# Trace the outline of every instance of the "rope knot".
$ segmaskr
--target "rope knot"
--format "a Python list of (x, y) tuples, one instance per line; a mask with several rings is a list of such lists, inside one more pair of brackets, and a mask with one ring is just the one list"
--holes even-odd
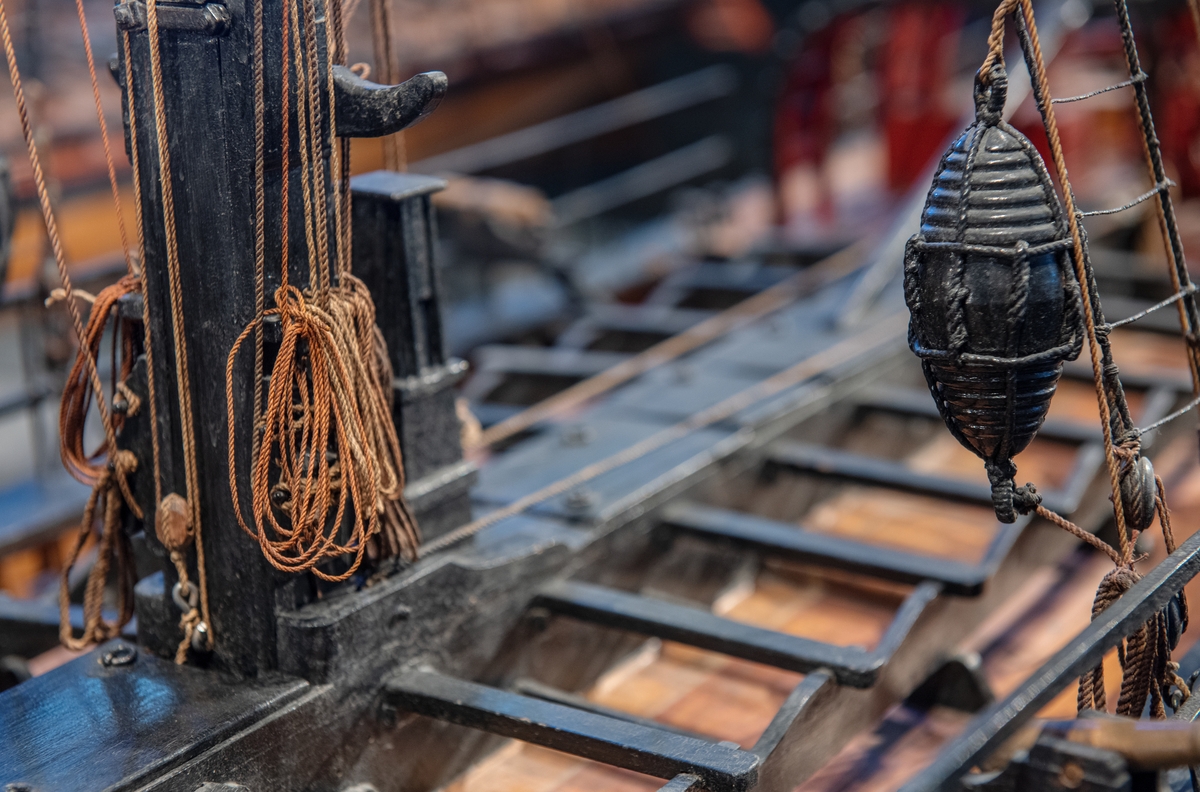
[(1093, 605), (1092, 613), (1093, 619), (1129, 590), (1141, 579), (1140, 574), (1130, 565), (1121, 565), (1113, 568), (1106, 573), (1098, 587)]
[(302, 292), (293, 285), (289, 284), (280, 287), (275, 293), (275, 301), (281, 318), (292, 318), (305, 315), (307, 302)]
[(1035, 512), (1042, 502), (1042, 499), (1033, 483), (1028, 483), (1021, 487), (1016, 487), (1013, 492), (1013, 505), (1016, 512), (1022, 515), (1026, 515)]
[[(994, 509), (999, 520), (1003, 523), (1010, 524), (1015, 522), (1017, 510), (1015, 506), (1016, 491), (1013, 477), (1016, 472), (1016, 468), (1010, 458), (999, 462), (985, 461), (985, 467), (990, 483)], [(1023, 503), (1028, 496), (1027, 492), (1020, 496)]]

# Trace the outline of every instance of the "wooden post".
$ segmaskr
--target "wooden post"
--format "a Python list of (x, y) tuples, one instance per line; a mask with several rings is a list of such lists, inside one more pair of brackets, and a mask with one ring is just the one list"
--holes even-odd
[(463, 461), (459, 422), (455, 408), (455, 385), (466, 371), (466, 363), (447, 356), (440, 312), (440, 280), (436, 259), (436, 223), (430, 195), (446, 186), (442, 180), (427, 176), (378, 171), (352, 179), (354, 245), (353, 270), (375, 297), (378, 323), (388, 345), (395, 378), (394, 416), (404, 455), (408, 498), (426, 539), (437, 536), (470, 520), (469, 488), (475, 477), (475, 466)]
[[(145, 7), (141, 2), (122, 2), (115, 9), (119, 30), (130, 37), (130, 60), (121, 59), (120, 80), (124, 89), (127, 147), (130, 142), (130, 114), (136, 121), (145, 247), (145, 297), (148, 302), (159, 424), (162, 491), (199, 499), (215, 647), (210, 660), (216, 666), (248, 677), (276, 667), (275, 612), (307, 601), (315, 590), (306, 577), (283, 576), (267, 564), (256, 542), (239, 528), (230, 495), (227, 432), (235, 433), (238, 471), (249, 471), (252, 434), (253, 354), (242, 355), (232, 371), (238, 422), (227, 427), (225, 400), (225, 366), (232, 343), (255, 315), (254, 5), (246, 0), (160, 8), (159, 20), (166, 123), (172, 173), (161, 173), (157, 145)], [(360, 136), (387, 134), (416, 121), (435, 104), (445, 90), (444, 74), (419, 75), (401, 86), (385, 87), (365, 82), (336, 66), (339, 135)], [(266, 289), (268, 301), (278, 285), (281, 224), (281, 0), (259, 0), (263, 5), (266, 90), (265, 127), (265, 181)], [(184, 475), (162, 198), (160, 179), (170, 178), (174, 187), (179, 264), (199, 474), (199, 492), (188, 494)], [(138, 497), (147, 508), (146, 541), (163, 557), (163, 573), (138, 584), (139, 637), (147, 646), (169, 654), (180, 639), (178, 610), (169, 596), (176, 575), (153, 531), (153, 481), (140, 479)], [(299, 155), (295, 142), (297, 97), (292, 96), (290, 279), (293, 284), (304, 287), (308, 279)], [(325, 14), (319, 7), (312, 10), (324, 59)], [(143, 471), (152, 467), (145, 442), (136, 443)], [(249, 486), (242, 481), (242, 504), (248, 503)], [(189, 562), (195, 575), (195, 552)]]

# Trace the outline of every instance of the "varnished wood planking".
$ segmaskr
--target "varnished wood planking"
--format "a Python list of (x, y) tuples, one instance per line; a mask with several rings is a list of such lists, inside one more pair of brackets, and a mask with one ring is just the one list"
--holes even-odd
[(548, 749), (512, 741), (499, 751), (473, 767), (461, 777), (446, 788), (446, 792), (507, 792), (512, 789), (524, 792), (549, 792), (559, 786), (572, 776), (582, 771), (585, 761)]
[[(587, 695), (597, 703), (745, 747), (753, 745), (802, 676), (797, 674), (666, 641), (657, 650), (653, 641), (650, 647), (600, 680)], [(857, 590), (852, 586), (832, 587), (827, 581), (793, 568), (762, 571), (753, 590), (739, 601), (726, 604), (722, 616), (819, 640), (875, 645), (890, 622), (902, 591)], [(576, 772), (563, 771), (561, 754), (515, 743), (451, 785), (452, 792), (530, 791), (623, 790), (658, 789), (660, 782), (575, 759)], [(558, 786), (546, 781), (566, 777)]]
[[(668, 642), (654, 656), (640, 658), (638, 668), (615, 669), (613, 680), (602, 679), (588, 696), (598, 703), (746, 746), (754, 742), (800, 676)], [(995, 530), (996, 520), (988, 507), (957, 504), (880, 488), (849, 486), (817, 505), (801, 520), (805, 526), (880, 544), (966, 560), (979, 560)], [(887, 626), (903, 591), (873, 592), (776, 562), (759, 573), (753, 592), (723, 612), (729, 618), (829, 642), (873, 646)], [(863, 735), (804, 786), (806, 790), (889, 789), (929, 759), (967, 720), (962, 714), (938, 710), (926, 717), (897, 707), (879, 729)], [(1092, 592), (1104, 568), (1091, 570), (1070, 581), (1055, 599), (1056, 606), (1046, 618), (1000, 634), (989, 657), (998, 689), (1015, 685), (1066, 636), (1086, 623)], [(940, 433), (907, 457), (908, 464), (923, 472), (985, 480), (981, 461), (946, 434)], [(1064, 485), (1076, 452), (1070, 445), (1039, 439), (1017, 460), (1023, 475), (1052, 487)], [(535, 780), (544, 777), (563, 760), (557, 755), (541, 764), (528, 747), (516, 747), (491, 761), (507, 765), (500, 777), (511, 779), (504, 790), (540, 789)], [(1089, 421), (1096, 411), (1094, 394), (1086, 383), (1064, 382), (1056, 416)], [(627, 775), (607, 776), (589, 776), (596, 790), (623, 789)], [(478, 792), (498, 787), (477, 785), (464, 778), (454, 792)], [(529, 783), (519, 777), (518, 767), (529, 767)], [(590, 764), (579, 759), (579, 779)]]
[[(1183, 340), (1179, 337), (1145, 331), (1128, 329), (1112, 333), (1110, 337), (1114, 360), (1122, 371), (1130, 373), (1153, 373), (1164, 370), (1187, 371), (1186, 353)], [(1086, 347), (1080, 358), (1090, 360)]]
[(890, 711), (880, 727), (857, 738), (808, 780), (796, 789), (801, 792), (893, 792), (912, 775), (913, 768), (922, 766), (932, 760), (942, 745), (960, 731), (971, 718), (968, 714), (940, 707), (924, 713), (899, 705)]
[[(945, 432), (907, 460), (910, 466), (918, 471), (983, 483), (987, 482), (986, 471), (980, 458)], [(1063, 487), (1068, 483), (1077, 451), (1075, 445), (1036, 437), (1028, 448), (1015, 458), (1020, 477), (1037, 482), (1042, 489)]]
[[(1096, 586), (1112, 564), (1099, 554), (1080, 553), (1057, 567), (1046, 569), (1030, 578), (1023, 590), (1013, 597), (1014, 613), (995, 612), (963, 646), (968, 649), (982, 651), (985, 674), (997, 695), (1009, 693), (1077, 633), (1087, 625)], [(877, 728), (857, 738), (800, 789), (806, 792), (878, 792), (895, 789), (927, 763), (943, 744), (961, 731), (969, 718), (938, 708), (925, 715), (902, 707), (894, 708)], [(1158, 455), (1157, 466), (1167, 482), (1177, 542), (1200, 528), (1200, 469), (1195, 460), (1195, 442), (1189, 432)], [(1076, 686), (1071, 684), (1039, 713), (1046, 718), (1069, 718), (1075, 715)], [(1111, 708), (1119, 690), (1120, 672), (1114, 651), (1105, 658), (1105, 677)], [(1200, 638), (1200, 629), (1192, 628), (1174, 652), (1177, 659)], [(1165, 552), (1159, 539), (1141, 565), (1144, 571), (1162, 559)], [(1200, 602), (1200, 580), (1194, 580), (1186, 587), (1192, 602)]]
[(799, 521), (808, 529), (830, 533), (881, 546), (975, 563), (982, 557), (995, 532), (996, 521), (993, 511), (988, 507), (942, 501), (934, 498), (892, 490), (856, 486), (847, 488), (817, 506)]

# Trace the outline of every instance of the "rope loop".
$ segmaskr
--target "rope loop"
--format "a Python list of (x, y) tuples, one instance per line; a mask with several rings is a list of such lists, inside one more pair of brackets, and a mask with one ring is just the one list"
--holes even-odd
[(985, 73), (982, 69), (977, 73), (974, 85), (974, 99), (977, 119), (982, 123), (991, 126), (1000, 122), (1007, 98), (1008, 79), (1006, 69), (1002, 63), (998, 63)]

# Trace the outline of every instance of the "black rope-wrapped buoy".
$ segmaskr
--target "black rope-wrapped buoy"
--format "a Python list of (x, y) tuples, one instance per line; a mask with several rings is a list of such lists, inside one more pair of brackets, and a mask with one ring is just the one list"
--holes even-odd
[(943, 155), (925, 204), (920, 232), (908, 241), (905, 256), (905, 295), (911, 312), (909, 343), (922, 360), (924, 373), (941, 415), (953, 435), (985, 461), (997, 517), (1008, 524), (1037, 507), (1038, 498), (1032, 486), (1015, 488), (1013, 457), (1029, 444), (1044, 420), (1064, 362), (1078, 356), (1082, 342), (1079, 290), (1070, 258), (1071, 240), (1061, 205), (1041, 157), (1026, 137), (1001, 120), (1007, 85), (1003, 68), (994, 68), (988, 80), (976, 80), (976, 119)]

